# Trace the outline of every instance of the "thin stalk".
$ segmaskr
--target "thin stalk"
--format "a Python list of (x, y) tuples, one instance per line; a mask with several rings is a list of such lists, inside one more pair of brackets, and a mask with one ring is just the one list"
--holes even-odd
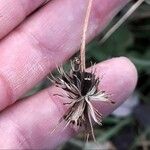
[(139, 0), (132, 6), (131, 7), (119, 21), (109, 30), (108, 31), (105, 35), (100, 41), (100, 43), (104, 43), (118, 28), (123, 24), (134, 11), (146, 0)]
[(84, 23), (82, 37), (81, 43), (80, 54), (81, 68), (82, 73), (84, 71), (85, 71), (86, 66), (85, 61), (85, 52), (86, 38), (86, 34), (89, 22), (90, 12), (91, 12), (92, 2), (94, 0), (89, 0), (89, 1), (87, 9)]

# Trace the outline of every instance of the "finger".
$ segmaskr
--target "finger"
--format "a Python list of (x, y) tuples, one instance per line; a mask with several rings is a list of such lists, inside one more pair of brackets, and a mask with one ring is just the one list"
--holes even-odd
[[(15, 102), (22, 94), (26, 92), (36, 84), (48, 73), (57, 65), (62, 62), (75, 52), (78, 48), (80, 44), (81, 38), (81, 33), (83, 22), (85, 15), (86, 2), (81, 0), (57, 0), (51, 2), (42, 9), (28, 20), (25, 24), (21, 26), (17, 29), (11, 35), (1, 42), (0, 47), (1, 51), (0, 68), (0, 110)], [(88, 41), (92, 38), (102, 30), (110, 20), (118, 11), (129, 0), (95, 0), (93, 4), (93, 8), (91, 14), (91, 20), (89, 25), (88, 34)]]
[[(68, 99), (63, 99), (53, 95), (57, 93), (60, 94), (62, 90), (54, 87), (50, 87), (49, 89), (45, 90), (38, 94), (23, 101), (21, 101), (9, 108), (1, 114), (0, 119), (1, 119), (0, 124), (1, 128), (0, 129), (1, 140), (2, 138), (5, 142), (6, 140), (5, 144), (0, 143), (1, 148), (18, 148), (28, 149), (26, 148), (33, 149), (53, 149), (59, 144), (67, 140), (72, 137), (76, 133), (71, 127), (66, 128), (63, 132), (64, 123), (58, 128), (57, 128), (53, 135), (49, 133), (55, 128), (58, 123), (58, 121), (62, 116), (66, 110), (66, 108), (63, 104)], [(112, 99), (117, 103), (113, 104), (97, 103), (98, 109), (104, 116), (108, 115), (110, 113), (124, 101), (133, 91), (135, 87), (137, 80), (137, 74), (136, 70), (134, 66), (127, 58), (122, 57), (120, 58), (116, 58), (106, 61), (95, 66), (97, 70), (96, 75), (100, 77), (104, 76), (103, 77), (99, 86), (99, 89), (105, 90), (108, 93), (112, 94), (111, 100)], [(13, 144), (11, 142), (13, 138)], [(7, 131), (9, 132), (2, 132)]]
[(1, 0), (0, 3), (0, 39), (4, 37), (7, 34), (19, 24), (32, 12), (41, 5), (45, 3), (46, 0), (13, 0), (15, 1), (9, 0)]

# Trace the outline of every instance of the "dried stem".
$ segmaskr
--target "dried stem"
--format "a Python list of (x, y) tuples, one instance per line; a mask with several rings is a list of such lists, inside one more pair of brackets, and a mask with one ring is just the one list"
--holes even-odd
[(83, 28), (82, 38), (80, 52), (80, 56), (81, 66), (81, 70), (82, 72), (85, 71), (86, 66), (85, 61), (85, 52), (86, 38), (86, 34), (88, 26), (90, 14), (92, 5), (92, 1), (94, 0), (89, 0), (88, 7), (87, 8), (86, 15)]
[(114, 26), (110, 29), (100, 41), (100, 43), (104, 43), (118, 28), (123, 24), (134, 11), (146, 0), (138, 0), (127, 12)]

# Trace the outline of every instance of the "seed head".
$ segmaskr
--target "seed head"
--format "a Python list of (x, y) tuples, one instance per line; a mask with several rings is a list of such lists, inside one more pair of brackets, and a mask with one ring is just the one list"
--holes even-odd
[[(55, 78), (52, 74), (50, 80), (58, 87), (62, 88), (67, 94), (67, 98), (69, 98), (71, 102), (67, 103), (63, 103), (69, 106), (68, 110), (65, 113), (60, 120), (65, 120), (67, 123), (67, 125), (71, 124), (76, 128), (82, 126), (84, 126), (87, 130), (89, 135), (90, 133), (95, 140), (93, 129), (92, 120), (98, 124), (101, 125), (102, 119), (102, 114), (93, 106), (92, 102), (97, 101), (101, 101), (113, 103), (113, 102), (109, 100), (108, 95), (105, 91), (98, 90), (98, 86), (100, 82), (99, 78), (95, 76), (94, 72), (82, 72), (81, 69), (80, 60), (78, 57), (74, 57), (76, 58), (71, 62), (71, 69), (69, 73), (66, 73), (62, 67), (58, 67), (58, 71), (61, 77)], [(89, 129), (90, 126), (90, 131)]]

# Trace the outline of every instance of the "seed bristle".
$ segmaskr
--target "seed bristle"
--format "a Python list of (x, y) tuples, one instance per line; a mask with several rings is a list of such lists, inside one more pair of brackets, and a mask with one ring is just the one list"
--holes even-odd
[[(88, 131), (87, 135), (88, 134), (92, 136), (95, 141), (95, 139), (93, 127), (92, 120), (98, 124), (101, 125), (102, 119), (102, 114), (93, 106), (92, 101), (103, 101), (111, 103), (115, 102), (110, 100), (109, 99), (108, 93), (107, 95), (105, 91), (98, 90), (98, 86), (100, 82), (100, 78), (97, 78), (94, 73), (86, 72), (82, 72), (80, 68), (79, 58), (76, 57), (71, 63), (71, 68), (70, 73), (65, 73), (64, 69), (63, 68), (59, 68), (58, 72), (60, 73), (60, 77), (56, 78), (53, 75), (51, 81), (57, 86), (61, 88), (65, 91), (67, 96), (66, 97), (70, 99), (70, 102), (65, 102), (64, 105), (68, 105), (68, 109), (62, 117), (61, 120), (62, 122), (62, 118), (66, 123), (65, 128), (70, 124), (75, 128), (82, 126), (86, 128), (87, 124), (89, 124)], [(54, 94), (62, 97), (64, 96), (59, 94), (58, 94)]]

